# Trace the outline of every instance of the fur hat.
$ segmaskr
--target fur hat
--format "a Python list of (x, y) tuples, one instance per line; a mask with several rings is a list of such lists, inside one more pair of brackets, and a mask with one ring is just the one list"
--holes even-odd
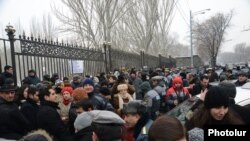
[(36, 130), (29, 133), (20, 140), (21, 141), (53, 141), (52, 137), (44, 130), (40, 129), (38, 130)]
[(91, 126), (92, 123), (105, 124), (116, 124), (121, 125), (125, 124), (125, 121), (122, 119), (116, 114), (114, 112), (102, 110), (92, 110), (94, 111), (84, 112), (77, 116), (76, 121), (75, 119), (74, 125), (75, 129), (80, 130), (85, 128)]
[(73, 88), (71, 87), (64, 87), (61, 92), (62, 94), (67, 91), (67, 93), (68, 91), (71, 95), (73, 91)]
[(129, 103), (125, 104), (124, 104), (123, 108), (123, 112), (126, 114), (137, 114), (141, 115), (147, 112), (147, 107), (140, 101), (130, 101)]
[(194, 128), (188, 131), (188, 135), (189, 141), (204, 141), (204, 130), (199, 128)]
[(205, 98), (204, 103), (205, 108), (209, 109), (218, 107), (223, 106), (227, 106), (225, 107), (229, 106), (229, 99), (228, 95), (224, 93), (223, 89), (217, 86), (214, 86), (210, 88), (206, 94)]
[(241, 70), (238, 74), (238, 76), (246, 76), (247, 77), (248, 76), (246, 72), (242, 71)]
[(83, 82), (83, 86), (84, 86), (88, 84), (94, 87), (94, 83), (92, 79), (85, 79)]
[(126, 84), (119, 84), (117, 87), (117, 89), (118, 91), (127, 89), (128, 91), (128, 85)]

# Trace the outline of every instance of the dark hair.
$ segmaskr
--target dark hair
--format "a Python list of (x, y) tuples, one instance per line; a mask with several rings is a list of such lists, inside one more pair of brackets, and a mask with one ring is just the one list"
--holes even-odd
[(109, 83), (108, 80), (104, 80), (100, 82), (100, 85), (101, 87), (106, 85), (107, 87)]
[(45, 101), (44, 96), (49, 96), (50, 94), (49, 90), (53, 87), (48, 86), (46, 87), (41, 87), (39, 90), (39, 100), (41, 101)]
[(75, 108), (79, 108), (82, 107), (84, 111), (88, 111), (89, 108), (94, 109), (92, 102), (88, 99), (86, 99), (76, 102), (75, 107)]
[(227, 71), (227, 72), (232, 74), (232, 70), (230, 69), (228, 70)]
[(34, 95), (38, 90), (36, 87), (31, 85), (31, 86), (28, 87), (28, 96), (30, 94)]
[(17, 89), (17, 95), (16, 93), (17, 99), (18, 104), (20, 101), (25, 99), (24, 95), (23, 94), (25, 89), (29, 87), (28, 85), (22, 85), (21, 87)]
[(114, 75), (110, 75), (108, 78), (112, 77), (113, 80), (117, 80), (117, 77)]
[(63, 77), (63, 81), (68, 80), (70, 79), (67, 77)]
[(203, 81), (203, 79), (207, 79), (208, 81), (209, 77), (207, 75), (203, 75), (200, 77), (200, 81)]
[[(184, 126), (181, 123), (177, 118), (171, 116), (163, 115), (154, 121), (154, 122), (151, 126), (149, 130), (148, 137), (148, 141), (175, 141), (183, 138), (186, 137), (186, 134)], [(164, 134), (159, 134), (159, 133), (163, 133)]]
[(6, 71), (10, 69), (10, 68), (14, 68), (12, 66), (8, 65), (7, 64), (4, 68), (4, 71)]
[(113, 141), (120, 140), (122, 137), (122, 125), (116, 124), (106, 124), (94, 123), (94, 121), (91, 125), (92, 128), (95, 133), (100, 141)]
[(45, 74), (44, 76), (43, 74), (43, 80), (50, 81), (50, 75), (49, 74)]

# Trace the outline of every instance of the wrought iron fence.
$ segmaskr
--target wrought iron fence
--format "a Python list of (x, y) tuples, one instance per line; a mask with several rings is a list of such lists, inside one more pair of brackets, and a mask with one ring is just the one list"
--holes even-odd
[(15, 31), (12, 26), (6, 27), (10, 30), (6, 30), (9, 39), (0, 38), (0, 71), (3, 72), (4, 65), (12, 65), (14, 72), (14, 77), (16, 75), (15, 84), (20, 85), (22, 80), (28, 75), (28, 71), (32, 69), (36, 71), (38, 77), (41, 79), (43, 75), (47, 74), (51, 75), (57, 73), (61, 78), (65, 76), (71, 77), (75, 73), (75, 69), (74, 65), (77, 60), (81, 65), (82, 63), (83, 68), (82, 72), (77, 72), (83, 75), (96, 75), (101, 72), (106, 72), (112, 71), (116, 68), (124, 67), (129, 68), (133, 67), (136, 68), (142, 68), (143, 66), (147, 66), (152, 68), (159, 67), (171, 67), (176, 65), (174, 59), (170, 58), (162, 57), (161, 55), (157, 56), (159, 57), (146, 54), (142, 51), (138, 54), (130, 52), (126, 52), (119, 50), (111, 48), (111, 45), (104, 44), (103, 49), (93, 49), (75, 45), (70, 45), (66, 43), (55, 41), (31, 37), (27, 37), (24, 35), (18, 37), (20, 38), (14, 38)]

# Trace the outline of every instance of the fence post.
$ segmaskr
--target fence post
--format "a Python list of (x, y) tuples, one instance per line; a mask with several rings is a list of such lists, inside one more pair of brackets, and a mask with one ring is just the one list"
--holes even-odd
[(14, 43), (15, 41), (14, 36), (15, 36), (14, 34), (16, 30), (14, 29), (12, 25), (8, 24), (10, 25), (7, 25), (5, 30), (7, 33), (10, 43), (11, 55), (11, 59), (13, 71), (14, 83), (15, 86), (17, 86), (17, 82), (16, 69), (15, 54)]
[(142, 69), (144, 65), (143, 58), (143, 51), (140, 51), (141, 63), (141, 67)]
[(111, 51), (111, 43), (108, 47), (109, 59), (109, 71), (112, 71), (112, 64)]
[(159, 68), (162, 68), (162, 57), (160, 53), (159, 56)]
[(104, 61), (105, 65), (106, 75), (108, 72), (108, 66), (107, 62), (108, 64), (107, 59), (107, 43), (105, 41), (103, 44), (104, 50), (104, 54), (105, 60)]

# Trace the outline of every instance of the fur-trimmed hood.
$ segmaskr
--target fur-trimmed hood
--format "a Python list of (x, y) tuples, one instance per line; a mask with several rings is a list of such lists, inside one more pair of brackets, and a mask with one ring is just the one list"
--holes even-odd
[(29, 133), (21, 139), (18, 141), (53, 141), (52, 137), (44, 130), (40, 129), (33, 131)]

